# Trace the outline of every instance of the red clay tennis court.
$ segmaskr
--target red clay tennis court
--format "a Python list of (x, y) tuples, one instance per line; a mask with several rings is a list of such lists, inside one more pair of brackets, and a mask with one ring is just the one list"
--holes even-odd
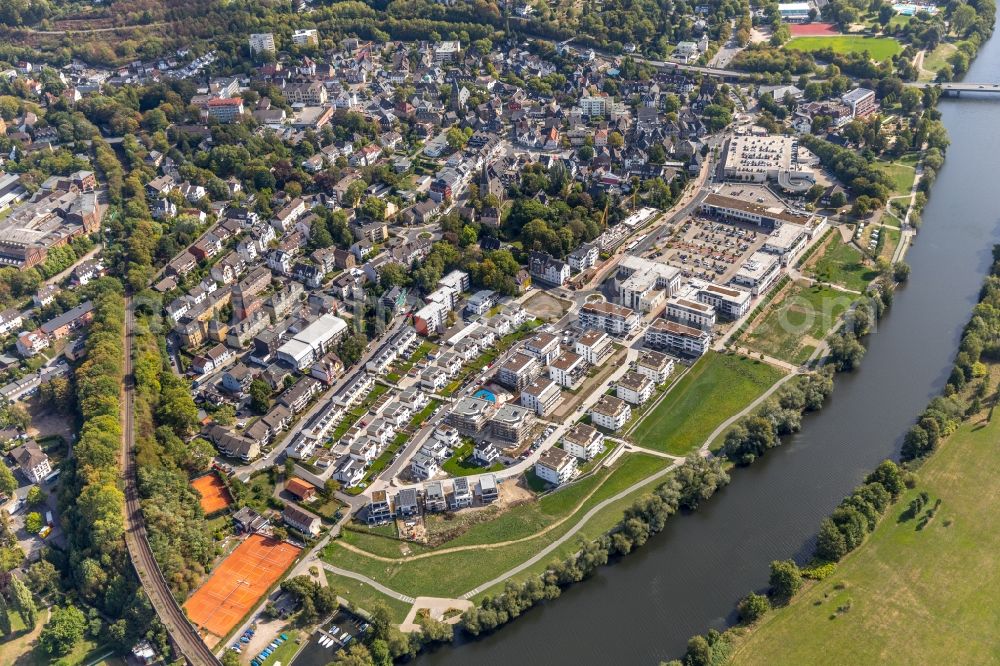
[(232, 503), (227, 487), (214, 472), (194, 479), (190, 484), (200, 495), (200, 503), (206, 515), (210, 515), (226, 508)]
[(808, 23), (804, 24), (788, 24), (790, 33), (793, 37), (804, 36), (833, 36), (842, 34), (833, 24), (827, 23)]
[(290, 544), (254, 534), (237, 547), (215, 570), (203, 585), (183, 604), (191, 621), (198, 629), (209, 633), (218, 639), (224, 638), (258, 602), (271, 586), (295, 560), (301, 549)]

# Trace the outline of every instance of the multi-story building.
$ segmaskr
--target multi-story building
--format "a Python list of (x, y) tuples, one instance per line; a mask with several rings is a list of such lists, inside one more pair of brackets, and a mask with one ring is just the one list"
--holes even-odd
[(670, 357), (663, 353), (648, 349), (639, 350), (639, 355), (635, 366), (636, 372), (650, 379), (654, 384), (659, 385), (664, 383), (669, 377), (673, 370), (674, 362)]
[(682, 324), (710, 331), (714, 328), (716, 321), (716, 315), (714, 307), (708, 304), (679, 297), (668, 300), (664, 315), (667, 318)]
[(208, 117), (216, 120), (221, 123), (230, 123), (238, 119), (244, 112), (243, 100), (239, 97), (232, 98), (214, 98), (208, 101), (206, 108), (206, 113)]
[(389, 522), (392, 518), (394, 514), (391, 499), (385, 490), (372, 491), (371, 499), (368, 504), (366, 518), (367, 523), (371, 525)]
[(579, 336), (575, 343), (574, 348), (576, 354), (580, 356), (588, 363), (592, 365), (600, 365), (614, 350), (612, 339), (607, 334), (600, 330), (593, 329), (589, 329)]
[(561, 399), (561, 392), (559, 386), (551, 379), (547, 377), (539, 377), (523, 389), (521, 396), (521, 405), (533, 411), (539, 416), (546, 416)]
[(571, 275), (570, 265), (555, 258), (547, 253), (532, 251), (529, 256), (529, 273), (534, 280), (553, 286), (563, 286)]
[(276, 49), (274, 37), (272, 33), (255, 33), (250, 35), (248, 40), (251, 54), (262, 53), (274, 53)]
[(561, 449), (553, 447), (544, 451), (536, 462), (533, 470), (537, 476), (548, 483), (558, 486), (570, 481), (576, 473), (576, 457)]
[(463, 397), (452, 406), (445, 418), (446, 423), (454, 427), (467, 436), (477, 436), (485, 429), (496, 410), (495, 403), (484, 399), (471, 397)]
[(548, 368), (550, 378), (562, 387), (571, 390), (576, 388), (584, 379), (589, 366), (583, 357), (571, 352), (565, 352), (552, 362)]
[(856, 88), (842, 95), (841, 100), (851, 111), (852, 118), (863, 118), (875, 112), (878, 108), (875, 92), (871, 90), (863, 88)]
[(521, 352), (515, 352), (501, 365), (496, 374), (496, 382), (506, 388), (516, 391), (520, 391), (532, 381), (541, 372), (538, 360), (534, 357)]
[(749, 292), (709, 283), (697, 291), (697, 299), (701, 302), (713, 306), (720, 316), (730, 320), (738, 319), (749, 312), (752, 296)]
[(629, 371), (616, 382), (615, 388), (617, 397), (622, 399), (632, 405), (640, 405), (646, 402), (652, 395), (655, 388), (654, 382), (646, 376), (635, 371)]
[(568, 255), (567, 260), (570, 267), (573, 271), (580, 272), (584, 271), (595, 266), (599, 258), (599, 251), (597, 245), (592, 243), (583, 243), (578, 248)]
[(601, 301), (602, 302), (588, 303), (581, 308), (579, 316), (579, 323), (581, 328), (602, 330), (610, 335), (619, 337), (632, 335), (637, 329), (639, 322), (639, 318), (635, 311), (629, 308)]
[(48, 456), (43, 452), (35, 440), (31, 439), (11, 451), (11, 456), (25, 477), (32, 483), (41, 483), (52, 470)]
[(667, 350), (683, 355), (699, 357), (709, 350), (712, 335), (703, 330), (660, 319), (651, 323), (645, 332), (644, 339), (646, 345), (655, 349)]
[(590, 415), (593, 423), (597, 426), (613, 432), (622, 428), (631, 417), (631, 410), (628, 404), (623, 400), (613, 396), (603, 395), (591, 409)]
[(454, 479), (452, 495), (449, 503), (451, 508), (455, 510), (472, 506), (473, 500), (473, 494), (467, 478), (461, 477)]
[(319, 534), (322, 526), (322, 521), (318, 516), (293, 504), (286, 504), (283, 514), (283, 519), (286, 524), (299, 531), (311, 536), (315, 536)]
[(558, 336), (544, 331), (536, 334), (525, 343), (523, 348), (524, 352), (532, 356), (537, 359), (540, 365), (547, 365), (560, 355), (560, 346)]
[(292, 38), (293, 44), (297, 46), (317, 46), (319, 42), (318, 30), (314, 29), (297, 29), (293, 31)]
[(529, 409), (510, 403), (506, 403), (497, 410), (491, 419), (491, 433), (493, 437), (512, 446), (519, 446), (528, 435), (531, 428), (535, 421), (532, 413)]
[(591, 460), (601, 452), (605, 438), (597, 429), (590, 425), (578, 423), (563, 435), (562, 440), (563, 449), (568, 453), (582, 460)]

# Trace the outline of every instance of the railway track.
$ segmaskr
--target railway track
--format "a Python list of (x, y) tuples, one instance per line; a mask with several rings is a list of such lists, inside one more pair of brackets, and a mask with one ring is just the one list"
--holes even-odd
[(122, 403), (122, 460), (125, 485), (125, 538), (130, 557), (141, 584), (157, 614), (178, 650), (191, 666), (217, 666), (221, 663), (188, 620), (182, 609), (173, 596), (155, 560), (148, 542), (137, 489), (134, 449), (134, 380), (132, 368), (133, 315), (131, 297), (126, 295), (125, 311), (124, 399)]

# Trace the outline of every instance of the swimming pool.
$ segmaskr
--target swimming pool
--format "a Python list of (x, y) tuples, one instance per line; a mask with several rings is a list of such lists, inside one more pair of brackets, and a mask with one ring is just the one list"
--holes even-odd
[(495, 403), (497, 399), (494, 393), (486, 389), (481, 389), (475, 393), (474, 397), (487, 400), (487, 401)]

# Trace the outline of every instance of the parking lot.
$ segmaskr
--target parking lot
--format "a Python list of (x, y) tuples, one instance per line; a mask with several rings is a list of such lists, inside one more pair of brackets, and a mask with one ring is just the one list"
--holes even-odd
[(680, 228), (672, 241), (659, 254), (668, 264), (681, 269), (685, 278), (699, 278), (721, 284), (727, 284), (748, 258), (763, 246), (767, 238), (767, 233), (755, 226), (745, 223), (722, 222), (698, 216), (689, 218)]

